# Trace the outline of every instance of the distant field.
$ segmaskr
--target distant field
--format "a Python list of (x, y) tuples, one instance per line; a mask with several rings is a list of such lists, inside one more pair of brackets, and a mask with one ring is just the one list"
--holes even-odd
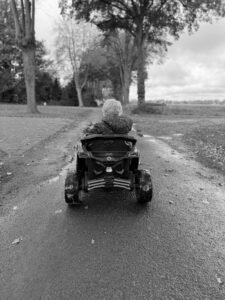
[[(158, 103), (153, 103), (152, 107), (156, 112), (152, 114), (172, 115), (177, 116), (175, 115), (182, 116), (203, 116), (212, 117), (221, 116), (225, 117), (225, 105), (215, 105), (193, 104), (167, 104), (163, 105)], [(130, 105), (126, 107), (126, 109), (130, 114), (134, 108), (137, 107), (137, 104), (131, 103)], [(149, 102), (147, 102), (144, 108), (144, 111), (140, 113), (142, 114), (146, 114), (143, 112), (147, 112), (149, 107), (152, 104)], [(151, 115), (151, 109), (149, 109), (150, 113)]]
[[(162, 106), (162, 111), (163, 115), (188, 116), (202, 116), (213, 117), (218, 116), (225, 117), (225, 105), (211, 105), (183, 104), (171, 104)], [(93, 110), (100, 110), (100, 108), (89, 108), (87, 107), (83, 108), (67, 106), (38, 106), (38, 108), (41, 113), (43, 117), (49, 115), (59, 117), (64, 116), (69, 117), (73, 117), (74, 112)], [(26, 111), (26, 105), (19, 105), (1, 104), (0, 102), (0, 116), (11, 116), (15, 115), (27, 116), (28, 114)], [(131, 104), (125, 108), (124, 111), (130, 113), (132, 109), (137, 105), (135, 104)], [(28, 116), (34, 116), (36, 115), (30, 114)]]
[(225, 118), (225, 105), (206, 105), (188, 104), (170, 104), (165, 107), (165, 113), (179, 115), (190, 115), (207, 116), (211, 117), (218, 116), (224, 116)]

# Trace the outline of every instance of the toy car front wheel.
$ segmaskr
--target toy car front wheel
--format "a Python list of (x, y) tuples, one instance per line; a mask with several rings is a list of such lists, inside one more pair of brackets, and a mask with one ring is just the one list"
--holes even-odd
[(138, 170), (136, 174), (135, 175), (135, 180), (136, 184), (135, 189), (136, 198), (138, 203), (142, 204), (150, 202), (152, 200), (153, 192), (152, 181), (150, 172), (147, 170)]
[(82, 202), (80, 198), (80, 182), (79, 177), (78, 177), (76, 172), (69, 171), (67, 174), (65, 182), (65, 202), (69, 205), (78, 206), (82, 204)]

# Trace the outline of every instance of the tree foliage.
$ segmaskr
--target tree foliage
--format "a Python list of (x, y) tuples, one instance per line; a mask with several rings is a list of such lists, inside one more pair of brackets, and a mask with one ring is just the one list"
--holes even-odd
[(70, 1), (64, 0), (60, 0), (60, 6), (63, 13), (69, 13), (74, 14), (77, 19), (84, 19), (97, 25), (102, 31), (112, 31), (119, 28), (128, 32), (134, 37), (137, 48), (138, 60), (137, 68), (138, 84), (138, 101), (141, 106), (145, 101), (145, 77), (144, 73), (146, 57), (145, 49), (149, 43), (161, 45), (165, 42), (165, 38), (168, 34), (178, 38), (186, 27), (191, 31), (198, 29), (200, 21), (208, 21), (212, 20), (213, 16), (218, 16), (223, 14), (223, 0), (125, 0), (88, 0), (90, 1), (74, 0)]
[[(26, 96), (25, 79), (24, 81), (23, 65), (22, 52), (15, 44), (15, 38), (12, 15), (10, 9), (9, 2), (6, 0), (0, 3), (0, 16), (1, 14), (0, 23), (0, 74), (0, 102), (17, 103), (25, 103)], [(49, 73), (48, 70), (52, 64), (51, 60), (47, 59), (47, 51), (42, 41), (36, 41), (36, 54), (35, 58), (36, 72), (36, 97), (38, 103), (53, 101), (59, 102), (61, 98), (61, 87), (57, 79), (53, 78)]]
[[(96, 24), (100, 28), (104, 30), (112, 30), (116, 28), (121, 28), (128, 31), (136, 37), (137, 32), (142, 31), (143, 33), (143, 37), (147, 38), (151, 41), (158, 29), (167, 29), (174, 35), (179, 36), (181, 30), (187, 25), (188, 25), (190, 29), (195, 29), (199, 25), (199, 21), (205, 20), (206, 21), (210, 20), (213, 16), (223, 15), (224, 9), (224, 4), (223, 0), (126, 0), (89, 0), (91, 1), (72, 0), (70, 5), (67, 0), (60, 0), (60, 6), (63, 13), (70, 11), (70, 13), (74, 13), (78, 19), (83, 18)], [(142, 29), (138, 26), (142, 24)]]
[(62, 89), (62, 93), (61, 104), (67, 106), (79, 106), (79, 104), (77, 94), (75, 83), (73, 79), (69, 81), (66, 86)]
[(108, 62), (111, 67), (111, 78), (113, 85), (115, 97), (125, 104), (129, 103), (129, 90), (131, 82), (132, 72), (137, 59), (137, 50), (135, 45), (133, 36), (130, 35), (130, 33), (123, 30), (115, 30), (105, 34), (104, 44), (107, 50), (106, 54)]
[(89, 23), (85, 22), (77, 22), (72, 19), (67, 17), (58, 22), (56, 30), (58, 34), (56, 40), (56, 55), (58, 64), (61, 68), (62, 73), (64, 73), (67, 77), (74, 79), (78, 97), (79, 102), (79, 106), (83, 106), (82, 91), (86, 84), (88, 76), (90, 64), (92, 63), (91, 56), (93, 50), (95, 49), (98, 32), (96, 28)]
[(2, 0), (0, 3), (0, 97), (9, 90), (13, 89), (16, 84), (16, 80), (15, 79), (21, 69), (21, 54), (18, 50), (15, 45), (14, 32), (13, 24), (13, 20), (10, 6), (7, 0)]

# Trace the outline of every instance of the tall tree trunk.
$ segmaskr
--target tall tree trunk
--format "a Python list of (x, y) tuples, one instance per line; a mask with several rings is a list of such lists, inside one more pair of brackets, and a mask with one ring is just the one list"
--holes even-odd
[(29, 113), (37, 113), (38, 111), (36, 103), (35, 88), (35, 47), (28, 47), (22, 49), (23, 58), (24, 72), (25, 81), (27, 98), (27, 108)]
[(133, 39), (130, 33), (126, 32), (125, 33), (125, 43), (124, 54), (123, 73), (123, 81), (122, 79), (123, 85), (123, 102), (124, 104), (128, 104), (129, 102), (129, 96), (131, 80), (132, 64), (132, 55), (133, 55), (132, 51), (133, 47), (131, 48), (132, 39)]
[(129, 66), (126, 66), (125, 70), (124, 68), (124, 76), (123, 93), (123, 104), (128, 104), (129, 102), (130, 85), (130, 80), (131, 72), (129, 68)]
[(123, 86), (122, 86), (120, 81), (115, 81), (117, 82), (112, 82), (113, 88), (113, 96), (114, 98), (122, 103), (123, 103), (123, 96), (122, 98), (123, 92)]
[(77, 74), (74, 74), (74, 79), (76, 90), (77, 91), (78, 101), (79, 107), (83, 107), (84, 106), (82, 96), (82, 90), (79, 84), (79, 82)]
[(19, 47), (22, 51), (23, 57), (24, 73), (26, 89), (27, 97), (27, 106), (28, 112), (33, 113), (38, 112), (36, 103), (35, 90), (35, 32), (34, 28), (35, 22), (35, 0), (29, 1), (31, 0), (20, 1), (20, 9), (17, 8), (17, 0), (10, 0), (15, 26), (16, 36), (16, 42)]
[(137, 86), (138, 102), (138, 106), (140, 106), (144, 104), (145, 102), (145, 58), (143, 46), (143, 39), (142, 32), (140, 31), (137, 38), (137, 44), (138, 58), (137, 65), (138, 63), (137, 70), (137, 81), (138, 79)]
[(79, 107), (83, 107), (84, 105), (83, 106), (82, 92), (80, 87), (76, 87), (77, 95), (78, 97)]

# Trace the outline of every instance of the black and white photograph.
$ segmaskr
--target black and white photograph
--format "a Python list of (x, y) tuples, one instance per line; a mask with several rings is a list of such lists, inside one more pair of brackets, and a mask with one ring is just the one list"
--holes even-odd
[(0, 300), (225, 300), (225, 0), (0, 0)]

